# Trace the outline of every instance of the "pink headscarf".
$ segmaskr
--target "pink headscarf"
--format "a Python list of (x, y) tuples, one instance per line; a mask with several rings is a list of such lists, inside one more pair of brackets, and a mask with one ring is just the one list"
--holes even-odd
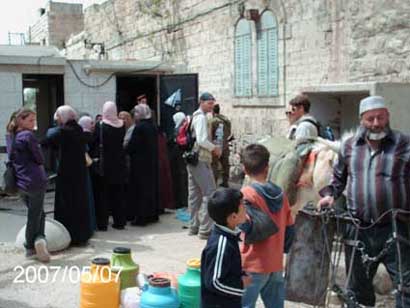
[(117, 128), (122, 127), (124, 124), (122, 120), (118, 118), (117, 109), (116, 104), (115, 103), (111, 101), (107, 101), (103, 106), (103, 113), (102, 115), (103, 119), (103, 123), (104, 123)]

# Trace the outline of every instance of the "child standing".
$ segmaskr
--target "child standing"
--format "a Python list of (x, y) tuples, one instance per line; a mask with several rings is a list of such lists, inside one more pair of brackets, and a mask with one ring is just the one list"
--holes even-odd
[(244, 170), (251, 180), (249, 185), (242, 188), (247, 214), (249, 218), (247, 222), (241, 226), (245, 240), (241, 246), (242, 266), (252, 279), (252, 283), (246, 288), (242, 301), (242, 308), (254, 308), (259, 294), (260, 294), (265, 307), (270, 308), (284, 308), (283, 254), (288, 251), (293, 237), (293, 221), (287, 197), (279, 187), (267, 180), (269, 158), (270, 154), (264, 145), (251, 144), (244, 149), (241, 156)]
[(208, 211), (209, 215), (215, 222), (214, 226), (205, 248), (202, 253), (201, 262), (201, 308), (240, 308), (242, 296), (244, 292), (244, 288), (249, 282), (249, 278), (243, 275), (241, 263), (241, 257), (238, 243), (240, 230), (236, 230), (237, 225), (246, 221), (246, 215), (242, 200), (243, 195), (239, 190), (228, 188), (223, 188), (214, 192), (208, 202)]

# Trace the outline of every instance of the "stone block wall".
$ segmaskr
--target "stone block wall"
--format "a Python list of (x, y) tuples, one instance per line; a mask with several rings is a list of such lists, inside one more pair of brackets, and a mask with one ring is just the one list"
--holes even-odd
[[(166, 0), (162, 1), (142, 0), (109, 0), (104, 3), (87, 8), (84, 13), (84, 31), (80, 37), (105, 44), (108, 59), (125, 59), (148, 60), (159, 59), (178, 66), (181, 73), (199, 73), (199, 90), (213, 92), (221, 106), (222, 112), (232, 118), (233, 128), (236, 136), (258, 136), (268, 134), (286, 134), (287, 125), (283, 107), (300, 89), (316, 85), (368, 81), (387, 81), (410, 82), (410, 2), (406, 0), (286, 0), (245, 0), (245, 9), (271, 10), (276, 16), (278, 22), (279, 96), (267, 98), (252, 97), (239, 99), (233, 96), (233, 69), (234, 27), (240, 17), (239, 8), (240, 1), (216, 0)], [(67, 47), (67, 56), (77, 58), (94, 58), (93, 52), (81, 50), (81, 39)], [(253, 93), (256, 93), (256, 60), (254, 56), (253, 71)], [(256, 50), (255, 28), (253, 34), (253, 56)]]
[(45, 13), (41, 16), (40, 16), (36, 23), (29, 27), (28, 34), (29, 42), (32, 43), (37, 43), (41, 45), (49, 45), (49, 30), (48, 15), (49, 14)]
[(61, 49), (65, 47), (65, 42), (71, 35), (82, 31), (84, 27), (83, 16), (83, 8), (81, 4), (62, 3), (49, 1), (45, 9), (45, 12), (39, 19), (30, 29), (30, 33), (29, 36), (32, 43), (39, 43), (43, 45), (52, 45)]

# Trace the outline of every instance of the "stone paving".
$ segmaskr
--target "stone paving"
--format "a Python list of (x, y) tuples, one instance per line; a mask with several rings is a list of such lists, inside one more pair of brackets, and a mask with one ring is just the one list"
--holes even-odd
[[(159, 223), (143, 227), (127, 226), (126, 230), (120, 231), (109, 228), (108, 232), (96, 232), (86, 247), (73, 247), (59, 253), (53, 254), (51, 263), (44, 265), (35, 261), (24, 259), (23, 251), (15, 248), (13, 242), (17, 231), (25, 222), (25, 208), (17, 198), (3, 198), (0, 203), (0, 308), (78, 308), (80, 285), (76, 275), (78, 270), (90, 265), (90, 261), (97, 256), (109, 257), (113, 248), (119, 246), (126, 246), (132, 249), (134, 259), (140, 266), (142, 272), (148, 274), (155, 272), (168, 272), (177, 274), (184, 272), (186, 259), (199, 256), (206, 242), (194, 236), (187, 236), (184, 224), (175, 218), (175, 213), (168, 213), (161, 216)], [(49, 193), (46, 199), (45, 211), (51, 211), (53, 206), (53, 195)], [(296, 303), (286, 302), (285, 307), (290, 308), (309, 307), (313, 306)], [(377, 307), (392, 307), (392, 302), (385, 298), (379, 302)], [(34, 272), (49, 272), (49, 277), (42, 276), (40, 283), (39, 277), (35, 277)], [(67, 269), (68, 274), (63, 278), (64, 269)], [(263, 304), (259, 302), (257, 308), (263, 307)], [(67, 275), (71, 272), (71, 278)]]

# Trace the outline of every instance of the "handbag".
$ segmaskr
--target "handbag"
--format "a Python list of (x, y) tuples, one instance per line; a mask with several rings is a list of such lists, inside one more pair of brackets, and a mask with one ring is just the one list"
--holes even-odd
[(6, 169), (3, 175), (4, 184), (4, 188), (3, 190), (8, 194), (16, 194), (18, 191), (16, 176), (15, 171), (13, 164), (13, 151), (15, 144), (15, 135), (12, 140), (12, 144), (11, 146), (9, 155), (8, 160), (6, 163)]

